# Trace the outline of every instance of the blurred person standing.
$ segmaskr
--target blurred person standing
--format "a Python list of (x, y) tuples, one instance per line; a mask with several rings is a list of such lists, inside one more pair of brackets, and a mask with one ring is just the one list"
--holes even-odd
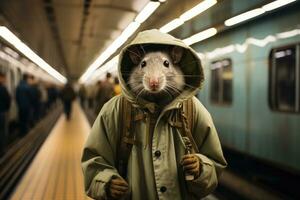
[(47, 106), (46, 104), (47, 109), (51, 109), (51, 107), (56, 101), (58, 96), (58, 92), (56, 87), (55, 86), (55, 85), (50, 84), (47, 88), (47, 98), (48, 96), (47, 102)]
[(70, 83), (67, 83), (63, 89), (61, 91), (61, 98), (63, 102), (65, 115), (67, 120), (70, 120), (71, 116), (72, 108), (72, 103), (73, 101), (76, 97), (76, 95), (72, 86)]
[(45, 115), (46, 111), (46, 107), (48, 99), (48, 96), (47, 91), (45, 87), (44, 83), (40, 83), (42, 84), (39, 84), (39, 89), (41, 96), (41, 111), (40, 109), (41, 113), (40, 112), (41, 116), (42, 118)]
[(95, 111), (96, 114), (98, 110), (97, 104), (98, 100), (98, 97), (99, 99), (98, 93), (101, 87), (102, 83), (101, 79), (100, 81), (99, 79), (96, 84), (93, 85), (90, 89), (91, 99), (92, 105), (93, 106), (89, 107)]
[(16, 100), (18, 108), (18, 112), (20, 131), (20, 136), (23, 136), (28, 132), (29, 128), (29, 124), (31, 121), (31, 114), (32, 100), (31, 91), (29, 83), (30, 76), (28, 74), (24, 74), (23, 77), (23, 78), (18, 85), (16, 89)]
[(96, 97), (96, 113), (99, 113), (104, 104), (114, 96), (114, 87), (111, 79), (112, 77), (110, 73), (107, 73), (106, 76), (106, 80), (102, 81), (97, 92)]
[(6, 80), (6, 76), (4, 73), (0, 72), (0, 158), (4, 153), (4, 149), (6, 144), (7, 134), (7, 111), (9, 110), (11, 103), (11, 98), (5, 85)]
[(32, 100), (31, 103), (31, 115), (32, 113), (31, 121), (32, 119), (31, 124), (33, 125), (40, 119), (41, 115), (41, 93), (39, 89), (38, 83), (35, 77), (33, 76), (29, 76), (29, 83)]
[(99, 79), (96, 84), (95, 84), (93, 89), (94, 91), (94, 97), (93, 108), (95, 112), (95, 114), (98, 114), (99, 112), (99, 102), (100, 102), (102, 97), (101, 96), (101, 92), (100, 94), (102, 83), (101, 79), (100, 81)]
[(120, 86), (118, 77), (115, 77), (114, 80), (114, 94), (115, 96), (121, 94), (121, 86)]
[(82, 84), (79, 89), (79, 93), (78, 93), (80, 101), (80, 103), (83, 109), (85, 105), (85, 101), (87, 93), (84, 85)]

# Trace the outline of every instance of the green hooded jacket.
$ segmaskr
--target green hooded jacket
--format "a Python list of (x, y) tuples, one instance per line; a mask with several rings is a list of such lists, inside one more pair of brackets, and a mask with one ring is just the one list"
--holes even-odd
[[(184, 80), (188, 85), (180, 95), (165, 107), (160, 113), (154, 125), (150, 139), (148, 134), (150, 127), (146, 120), (135, 121), (135, 133), (137, 144), (133, 146), (128, 162), (127, 177), (124, 177), (129, 184), (130, 192), (128, 199), (136, 200), (147, 199), (151, 200), (162, 199), (178, 200), (183, 199), (192, 200), (201, 198), (212, 192), (216, 188), (221, 171), (227, 164), (224, 158), (218, 136), (211, 117), (208, 112), (198, 99), (194, 97), (201, 85), (204, 79), (201, 63), (195, 51), (181, 41), (168, 34), (161, 33), (157, 30), (147, 30), (149, 31), (140, 32), (137, 36), (120, 54), (118, 67), (120, 82), (122, 89), (122, 95), (136, 107), (140, 109), (146, 110), (149, 115), (155, 112), (157, 105), (142, 99), (137, 100), (129, 88), (127, 83), (128, 79), (121, 71), (129, 71), (133, 65), (126, 50), (129, 46), (143, 44), (161, 44), (179, 46), (184, 48), (185, 52), (180, 63), (181, 69), (185, 75), (194, 75)], [(107, 199), (106, 188), (107, 184), (113, 176), (120, 176), (116, 168), (118, 147), (120, 137), (120, 130), (122, 125), (119, 121), (120, 101), (121, 96), (116, 96), (104, 105), (93, 125), (92, 129), (84, 148), (82, 159), (82, 165), (84, 176), (85, 188), (87, 195), (95, 199)], [(193, 98), (194, 109), (193, 112), (194, 125), (192, 129), (192, 134), (200, 152), (197, 156), (200, 158), (202, 167), (200, 176), (195, 180), (186, 182), (180, 161), (185, 152), (185, 147), (179, 131), (171, 127), (166, 118), (171, 113), (181, 108), (182, 102), (189, 98)], [(155, 156), (155, 151), (160, 151), (161, 155), (159, 157)]]

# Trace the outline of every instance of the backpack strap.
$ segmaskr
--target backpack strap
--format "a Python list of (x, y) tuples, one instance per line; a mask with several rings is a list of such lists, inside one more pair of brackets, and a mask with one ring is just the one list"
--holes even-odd
[(117, 168), (120, 174), (123, 178), (126, 178), (127, 174), (127, 166), (132, 147), (135, 143), (136, 142), (134, 136), (134, 131), (131, 130), (132, 124), (132, 119), (131, 121), (132, 116), (132, 112), (133, 108), (131, 104), (125, 97), (121, 96), (120, 103), (120, 112), (119, 116), (120, 128), (119, 127), (120, 133), (119, 144), (117, 148)]
[(182, 106), (180, 111), (182, 124), (183, 125), (180, 132), (182, 137), (188, 137), (190, 141), (194, 152), (198, 154), (199, 150), (195, 141), (192, 134), (193, 133), (194, 123), (194, 110), (193, 99), (191, 98), (189, 98), (182, 103)]
[(191, 131), (192, 132), (193, 132), (194, 120), (194, 116), (193, 111), (194, 113), (194, 108), (192, 107), (194, 107), (192, 98), (189, 98), (189, 99), (183, 102), (183, 107), (182, 105), (183, 113), (186, 115), (189, 128)]

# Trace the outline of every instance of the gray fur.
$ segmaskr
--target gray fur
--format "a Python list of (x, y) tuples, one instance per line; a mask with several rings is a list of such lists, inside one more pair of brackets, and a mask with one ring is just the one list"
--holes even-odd
[[(136, 98), (143, 98), (149, 101), (161, 102), (162, 101), (166, 103), (171, 101), (179, 95), (183, 90), (185, 84), (184, 75), (179, 66), (174, 63), (169, 53), (160, 51), (146, 53), (140, 61), (138, 65), (134, 67), (129, 77), (129, 81), (128, 83), (131, 89), (136, 96)], [(153, 79), (153, 78), (158, 80), (158, 86), (156, 90), (151, 89), (150, 84), (150, 78)], [(146, 66), (141, 68), (141, 63), (146, 60)], [(165, 61), (169, 61), (169, 67), (164, 66)]]

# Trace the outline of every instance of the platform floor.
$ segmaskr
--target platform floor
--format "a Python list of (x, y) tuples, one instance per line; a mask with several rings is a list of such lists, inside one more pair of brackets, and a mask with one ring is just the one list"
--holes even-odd
[(11, 198), (13, 200), (43, 200), (77, 200), (88, 199), (84, 194), (82, 170), (80, 166), (81, 152), (83, 148), (83, 145), (87, 137), (90, 130), (90, 126), (85, 116), (78, 103), (76, 101), (73, 105), (73, 113), (70, 121), (66, 120), (64, 115), (61, 116), (48, 137), (31, 164)]

